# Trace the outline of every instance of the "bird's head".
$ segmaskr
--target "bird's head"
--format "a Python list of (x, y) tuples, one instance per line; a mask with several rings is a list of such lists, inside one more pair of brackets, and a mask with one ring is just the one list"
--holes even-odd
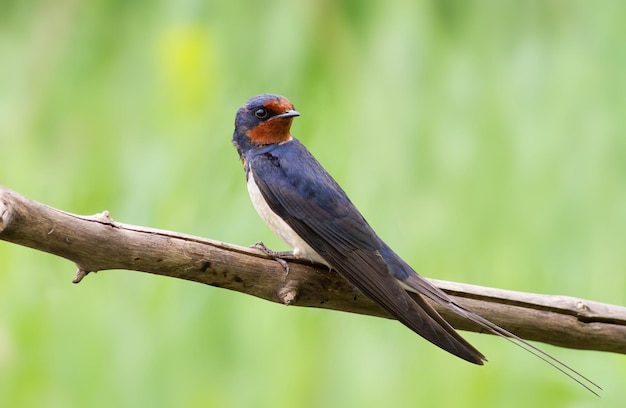
[(233, 143), (241, 155), (243, 150), (244, 151), (253, 147), (272, 144), (276, 144), (288, 141), (291, 137), (290, 130), (293, 118), (300, 115), (294, 108), (293, 104), (283, 96), (268, 94), (262, 94), (252, 98), (243, 106), (237, 112), (235, 122), (235, 131), (233, 137)]

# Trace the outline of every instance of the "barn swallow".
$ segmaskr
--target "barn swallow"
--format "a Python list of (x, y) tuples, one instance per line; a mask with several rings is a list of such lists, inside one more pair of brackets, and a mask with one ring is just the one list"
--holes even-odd
[(454, 328), (425, 300), (424, 296), (497, 335), (506, 338), (550, 364), (591, 391), (590, 387), (596, 385), (585, 377), (533, 345), (454, 302), (448, 295), (420, 276), (377, 235), (338, 184), (305, 147), (302, 143), (291, 135), (292, 120), (300, 114), (289, 100), (279, 95), (263, 94), (252, 98), (237, 111), (233, 141), (244, 167), (249, 195), (255, 209), (272, 231), (293, 248), (292, 255), (325, 265), (333, 269), (354, 286), (392, 316), (413, 331), (439, 347), (469, 362), (480, 365), (486, 360), (485, 356), (456, 332)]

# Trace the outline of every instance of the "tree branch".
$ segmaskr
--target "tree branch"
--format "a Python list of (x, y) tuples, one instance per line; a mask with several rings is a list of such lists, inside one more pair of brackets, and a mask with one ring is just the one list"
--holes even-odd
[[(92, 216), (80, 216), (42, 205), (0, 185), (0, 239), (60, 256), (76, 263), (78, 269), (73, 283), (78, 283), (90, 272), (113, 269), (127, 269), (188, 280), (244, 293), (282, 304), (330, 309), (389, 318), (387, 314), (338, 275), (324, 266), (312, 265), (297, 259), (289, 259), (290, 272), (286, 274), (281, 265), (258, 250), (168, 231), (135, 226), (114, 222), (106, 211)], [(436, 280), (430, 281), (454, 297), (456, 302), (523, 338), (571, 348), (607, 351), (626, 354), (626, 308), (564, 296), (539, 295)], [(479, 327), (438, 306), (433, 304), (446, 319), (458, 329), (480, 331)]]

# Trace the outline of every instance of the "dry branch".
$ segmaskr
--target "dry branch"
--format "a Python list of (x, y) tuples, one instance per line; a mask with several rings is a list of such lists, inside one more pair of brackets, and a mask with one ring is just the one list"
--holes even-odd
[[(73, 282), (78, 283), (89, 272), (114, 269), (125, 269), (184, 279), (244, 293), (282, 304), (330, 309), (389, 318), (386, 313), (346, 282), (336, 273), (322, 266), (309, 264), (295, 259), (289, 260), (290, 272), (286, 275), (282, 266), (258, 250), (179, 233), (135, 226), (114, 222), (106, 212), (90, 216), (79, 216), (43, 205), (0, 186), (0, 239), (60, 256), (76, 263), (78, 270)], [(455, 298), (458, 303), (523, 338), (571, 348), (607, 351), (626, 354), (626, 308), (564, 296), (540, 295), (434, 280), (435, 284)], [(479, 327), (435, 305), (445, 318), (458, 329), (480, 331)]]

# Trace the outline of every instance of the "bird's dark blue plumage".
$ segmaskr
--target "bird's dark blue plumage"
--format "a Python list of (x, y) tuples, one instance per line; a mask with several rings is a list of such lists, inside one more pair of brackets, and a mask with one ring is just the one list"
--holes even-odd
[(580, 383), (588, 380), (550, 356), (516, 336), (457, 304), (445, 293), (420, 276), (390, 248), (381, 240), (347, 196), (345, 192), (301, 143), (291, 136), (290, 129), (293, 118), (300, 115), (288, 100), (278, 95), (264, 94), (253, 98), (237, 112), (233, 142), (243, 162), (253, 203), (259, 214), (275, 233), (293, 247), (295, 255), (326, 264), (334, 269), (363, 293), (403, 324), (439, 347), (472, 363), (481, 364), (487, 359), (464, 339), (424, 300), (423, 295), (494, 333), (507, 338), (543, 359)]

